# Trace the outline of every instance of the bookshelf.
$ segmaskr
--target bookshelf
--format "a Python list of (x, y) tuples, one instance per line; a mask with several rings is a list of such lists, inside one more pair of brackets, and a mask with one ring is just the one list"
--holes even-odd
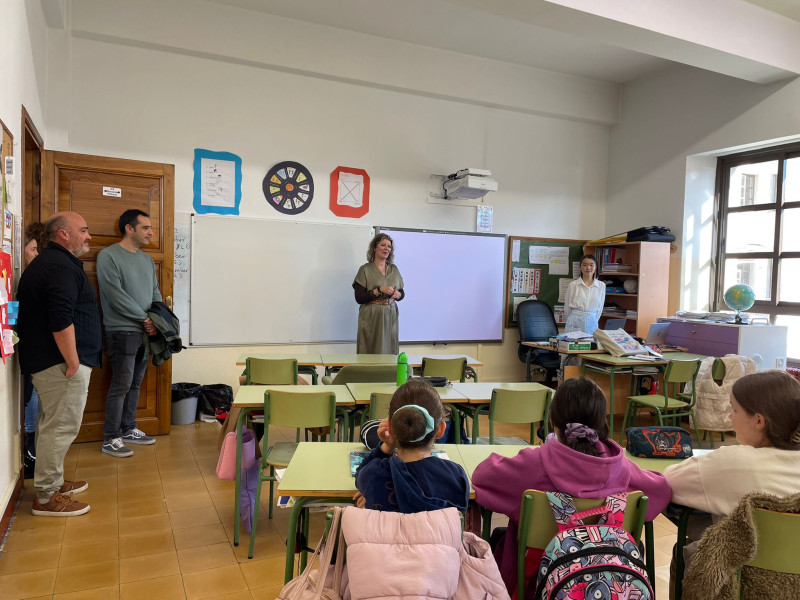
[[(608, 318), (624, 318), (629, 311), (635, 311), (636, 317), (626, 317), (625, 331), (640, 337), (646, 337), (650, 324), (667, 314), (667, 303), (669, 276), (669, 260), (670, 244), (662, 242), (622, 242), (605, 244), (588, 244), (584, 246), (584, 253), (596, 255), (598, 263), (598, 278), (604, 281), (615, 280), (623, 287), (626, 280), (633, 280), (637, 282), (637, 293), (629, 293), (607, 288), (606, 304), (612, 302), (626, 313), (608, 315), (605, 311), (599, 320), (601, 329)], [(630, 270), (623, 271), (609, 265), (620, 262), (624, 265), (630, 265)]]

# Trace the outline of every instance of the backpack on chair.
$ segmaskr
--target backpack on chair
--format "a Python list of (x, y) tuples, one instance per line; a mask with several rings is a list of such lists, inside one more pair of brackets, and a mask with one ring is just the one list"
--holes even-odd
[[(548, 491), (547, 496), (560, 531), (547, 545), (540, 566), (534, 594), (530, 594), (530, 585), (524, 597), (539, 600), (652, 600), (654, 595), (639, 548), (634, 539), (622, 526), (627, 499), (627, 492), (608, 496), (604, 505), (578, 513), (571, 495)], [(583, 525), (582, 518), (603, 514), (599, 523), (594, 525)]]

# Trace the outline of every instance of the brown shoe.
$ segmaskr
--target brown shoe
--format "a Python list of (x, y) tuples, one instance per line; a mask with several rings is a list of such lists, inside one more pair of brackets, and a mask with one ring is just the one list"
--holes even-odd
[(67, 496), (57, 492), (45, 504), (41, 504), (37, 498), (33, 499), (32, 512), (33, 516), (42, 516), (65, 517), (81, 515), (87, 513), (90, 509), (89, 505), (81, 502), (73, 501)]
[(88, 483), (84, 481), (69, 481), (65, 480), (63, 484), (59, 489), (59, 493), (68, 496), (82, 492), (88, 489)]

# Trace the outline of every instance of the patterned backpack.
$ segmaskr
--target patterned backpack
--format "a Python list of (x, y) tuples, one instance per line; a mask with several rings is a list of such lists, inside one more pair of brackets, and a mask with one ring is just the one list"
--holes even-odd
[[(547, 493), (560, 532), (551, 540), (546, 548), (540, 565), (534, 599), (539, 600), (653, 600), (654, 595), (639, 548), (631, 535), (622, 526), (627, 499), (627, 492), (609, 496), (601, 507), (578, 512), (571, 496), (561, 493)], [(584, 525), (581, 519), (594, 515), (603, 515), (599, 523), (595, 525)]]

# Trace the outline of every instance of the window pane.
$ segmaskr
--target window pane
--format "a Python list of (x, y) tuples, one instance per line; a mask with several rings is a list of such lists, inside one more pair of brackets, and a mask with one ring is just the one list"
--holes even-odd
[(772, 252), (774, 248), (775, 210), (767, 210), (763, 211), (728, 214), (727, 219), (727, 229), (725, 247), (725, 253), (766, 252)]
[(780, 315), (776, 315), (775, 325), (779, 325), (788, 326), (787, 360), (800, 361), (800, 316)]
[(738, 283), (743, 283), (749, 285), (754, 291), (757, 300), (770, 300), (772, 259), (725, 259), (725, 272), (724, 283), (722, 293), (730, 287)]
[[(800, 236), (797, 235), (800, 230), (800, 209), (787, 209), (783, 211), (781, 227), (782, 231), (781, 246), (783, 252), (796, 251), (800, 251)], [(800, 200), (800, 195), (797, 199)]]
[(780, 283), (778, 300), (782, 302), (800, 302), (800, 259), (782, 259), (780, 262)]
[(785, 181), (783, 202), (795, 202), (800, 201), (800, 157), (788, 159), (785, 164)]
[(775, 203), (776, 199), (778, 164), (777, 160), (737, 166), (730, 169), (728, 197), (728, 207)]

